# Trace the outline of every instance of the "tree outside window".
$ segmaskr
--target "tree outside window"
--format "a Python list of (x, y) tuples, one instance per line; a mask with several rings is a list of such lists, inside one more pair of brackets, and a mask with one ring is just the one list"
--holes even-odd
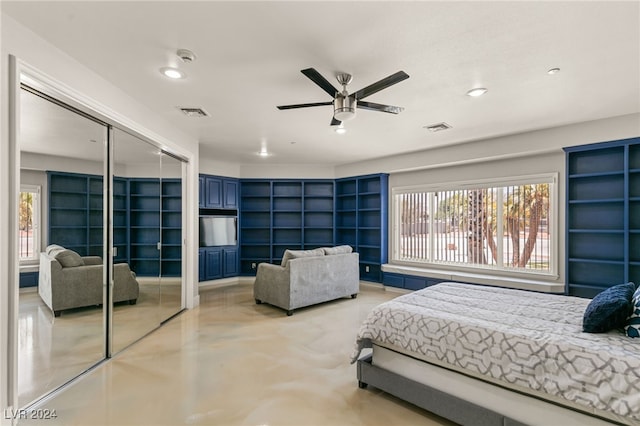
[(24, 185), (21, 189), (19, 201), (19, 261), (25, 261), (36, 260), (38, 257), (40, 238), (40, 228), (39, 224), (40, 220), (39, 201), (40, 188), (36, 186), (28, 186)]
[(417, 190), (396, 193), (397, 234), (394, 260), (418, 263), (446, 264), (517, 271), (535, 271), (545, 273), (554, 273), (554, 263), (551, 258), (554, 244), (551, 231), (552, 209), (551, 196), (553, 183), (551, 178), (546, 178), (541, 182), (509, 184), (471, 188), (423, 191)]

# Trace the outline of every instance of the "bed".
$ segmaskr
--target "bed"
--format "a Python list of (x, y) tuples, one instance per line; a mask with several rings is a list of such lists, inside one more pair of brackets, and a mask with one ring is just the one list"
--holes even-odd
[(357, 335), (352, 361), (357, 363), (357, 376), (361, 388), (371, 385), (460, 424), (485, 425), (593, 425), (614, 423), (640, 425), (640, 339), (631, 339), (618, 330), (595, 334), (582, 332), (583, 313), (591, 300), (580, 298), (493, 287), (447, 282), (395, 298), (376, 307), (364, 321)]

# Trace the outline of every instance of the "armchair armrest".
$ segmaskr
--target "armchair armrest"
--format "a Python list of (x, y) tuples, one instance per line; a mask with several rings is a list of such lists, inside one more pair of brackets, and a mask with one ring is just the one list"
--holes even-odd
[(85, 265), (102, 265), (103, 262), (101, 257), (97, 256), (83, 256), (82, 259)]
[(256, 275), (256, 281), (260, 281), (266, 284), (278, 282), (289, 281), (289, 268), (278, 265), (267, 263), (259, 263)]
[(289, 283), (290, 279), (289, 275), (290, 271), (289, 266), (284, 267), (267, 263), (259, 263), (254, 284), (254, 297), (258, 303), (264, 302), (285, 308), (289, 305), (290, 293)]

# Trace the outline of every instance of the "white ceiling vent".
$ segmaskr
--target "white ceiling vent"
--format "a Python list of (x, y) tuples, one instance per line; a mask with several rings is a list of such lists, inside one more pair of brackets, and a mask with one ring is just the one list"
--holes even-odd
[(201, 108), (193, 107), (178, 107), (184, 114), (190, 117), (206, 117), (210, 115), (206, 112), (206, 111)]
[(425, 128), (431, 132), (437, 132), (449, 129), (452, 127), (446, 123), (443, 122), (435, 124), (426, 126), (423, 127)]

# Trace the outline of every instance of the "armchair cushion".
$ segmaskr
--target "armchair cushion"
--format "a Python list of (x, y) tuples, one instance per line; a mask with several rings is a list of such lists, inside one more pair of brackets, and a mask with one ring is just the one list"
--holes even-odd
[(79, 254), (74, 251), (68, 249), (64, 249), (56, 252), (54, 258), (60, 263), (63, 268), (83, 266), (84, 262), (82, 258)]

